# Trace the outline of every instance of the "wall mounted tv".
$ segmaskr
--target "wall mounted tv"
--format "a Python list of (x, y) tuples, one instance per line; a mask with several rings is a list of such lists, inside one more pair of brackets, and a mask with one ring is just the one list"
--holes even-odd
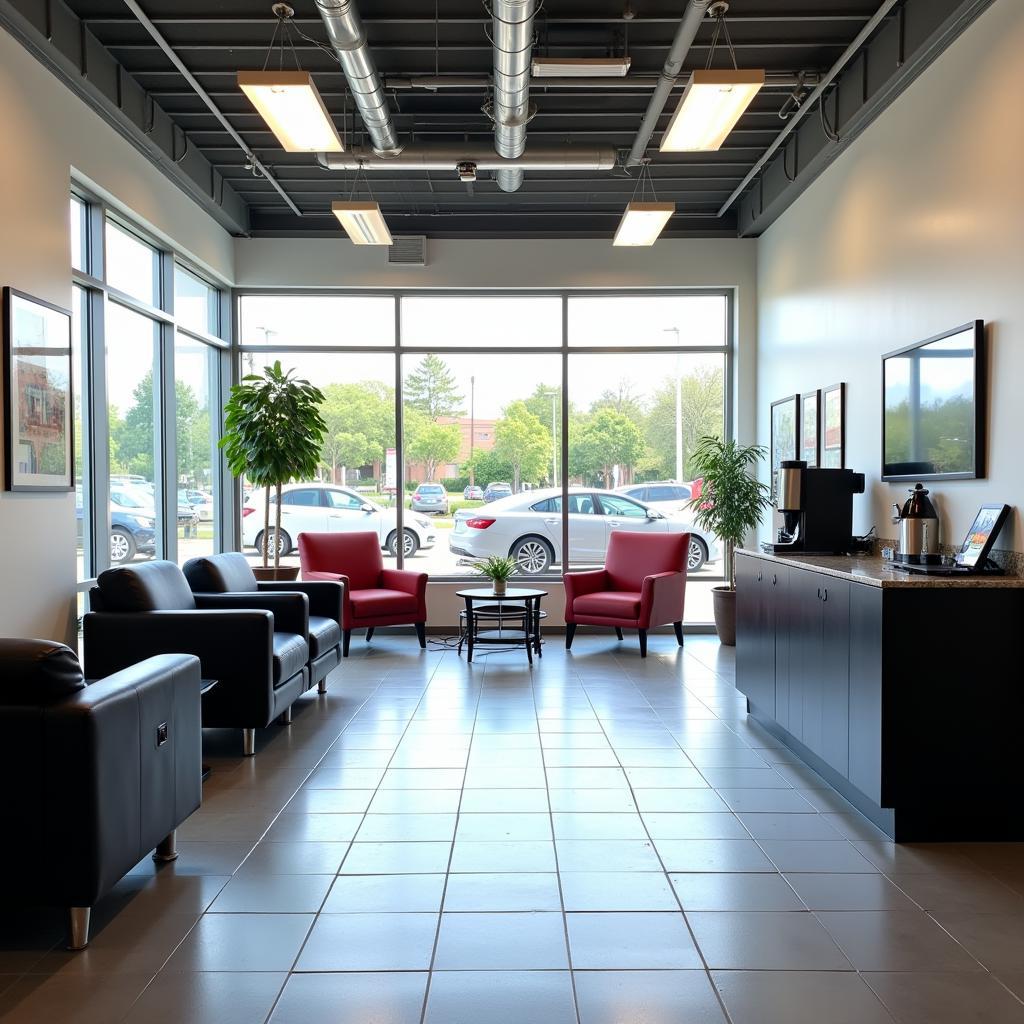
[(986, 372), (984, 326), (980, 319), (883, 356), (882, 480), (907, 481), (978, 478), (985, 475)]

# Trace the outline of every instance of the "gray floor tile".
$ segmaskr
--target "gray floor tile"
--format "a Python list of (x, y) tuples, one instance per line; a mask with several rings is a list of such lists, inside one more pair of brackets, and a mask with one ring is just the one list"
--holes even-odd
[(352, 840), (363, 819), (363, 814), (349, 814), (289, 813), (281, 813), (266, 835), (266, 841), (301, 842), (305, 841), (320, 842), (346, 842)]
[(200, 919), (166, 964), (165, 971), (181, 972), (214, 971), (278, 972), (290, 970), (313, 921), (313, 916), (305, 914), (209, 914)]
[(568, 967), (562, 914), (558, 913), (528, 912), (524, 913), (444, 913), (442, 917), (434, 965), (435, 970), (556, 970)]
[(851, 964), (811, 913), (741, 912), (721, 912), (715, 913), (687, 911), (687, 917), (708, 967), (713, 970), (788, 971), (851, 970)]
[(666, 876), (661, 872), (575, 872), (562, 870), (561, 875), (562, 891), (565, 909), (569, 911), (676, 911), (680, 908)]
[(241, 878), (237, 877), (231, 879), (212, 903), (208, 913), (253, 913), (274, 914), (297, 913), (318, 913), (334, 879), (334, 875), (298, 874), (269, 874), (259, 875), (254, 873)]
[(363, 790), (345, 789), (301, 789), (287, 804), (285, 810), (290, 813), (362, 813), (366, 811), (374, 794), (372, 789)]
[(774, 770), (767, 767), (761, 768), (705, 767), (700, 770), (709, 784), (718, 789), (786, 789), (793, 788), (791, 783)]
[(1024, 964), (1024, 914), (1014, 913), (981, 913), (938, 910), (932, 913), (936, 921), (989, 970), (996, 971), (1000, 969), (1019, 970)]
[[(773, 873), (718, 872), (714, 873), (690, 873), (669, 875), (670, 880), (685, 911), (803, 911), (804, 905), (781, 875)], [(869, 878), (878, 876), (860, 876)]]
[(448, 842), (394, 842), (368, 843), (354, 842), (342, 863), (341, 874), (366, 874), (431, 873), (447, 871), (452, 843)]
[(302, 951), (295, 969), (300, 972), (367, 971), (419, 971), (429, 968), (436, 931), (438, 915), (429, 913), (365, 914), (323, 914), (317, 920)]
[(425, 813), (370, 813), (364, 817), (355, 837), (356, 841), (363, 842), (450, 841), (454, 836), (456, 820), (455, 814)]
[(552, 788), (549, 792), (551, 811), (557, 813), (633, 813), (638, 808), (629, 789), (556, 789)]
[(815, 873), (787, 873), (785, 878), (809, 909), (816, 911), (842, 911), (917, 910), (915, 904), (887, 878), (879, 873), (871, 874)]
[(794, 790), (763, 788), (746, 788), (744, 789), (720, 789), (716, 791), (730, 809), (736, 812), (797, 813), (815, 813), (816, 809), (801, 793)]
[(339, 973), (295, 974), (288, 979), (269, 1024), (419, 1024), (428, 974), (416, 972), (364, 973)]
[(556, 868), (554, 845), (550, 840), (487, 842), (458, 840), (455, 844), (451, 862), (451, 872), (553, 872)]
[(411, 790), (394, 790), (378, 790), (372, 799), (369, 808), (369, 813), (432, 813), (455, 814), (459, 809), (461, 795), (459, 789), (427, 790), (423, 789)]
[(821, 814), (789, 813), (764, 813), (742, 812), (737, 816), (751, 836), (756, 840), (807, 841), (837, 841), (844, 837)]
[(847, 840), (825, 840), (813, 841), (790, 839), (776, 840), (759, 840), (760, 846), (780, 871), (795, 872), (877, 873), (878, 868), (859, 853)]
[(712, 976), (734, 1024), (861, 1024), (891, 1024), (891, 1017), (866, 984), (855, 973), (819, 971), (714, 971)]
[[(901, 874), (893, 873), (889, 876), (896, 885), (925, 910), (944, 912), (961, 912), (979, 914), (1024, 914), (1024, 897), (995, 878), (980, 871), (965, 872)], [(1020, 961), (1024, 966), (1024, 948)]]
[(456, 838), (460, 841), (489, 841), (552, 840), (551, 818), (546, 810), (542, 813), (460, 813)]
[(698, 813), (647, 812), (642, 817), (650, 836), (655, 840), (664, 839), (748, 839), (748, 833), (736, 816), (730, 813)]
[(708, 783), (703, 775), (697, 769), (690, 767), (626, 767), (625, 772), (630, 784), (633, 788), (656, 789), (708, 789)]
[(647, 840), (648, 834), (638, 813), (599, 812), (599, 813), (556, 812), (552, 815), (555, 838), (561, 840), (617, 839), (622, 840)]
[(323, 913), (436, 913), (440, 910), (446, 875), (442, 873), (432, 874), (411, 874), (339, 875), (330, 890), (323, 908)]
[(557, 874), (552, 873), (509, 873), (454, 874), (448, 876), (444, 908), (446, 912), (502, 912), (525, 911), (560, 911), (561, 907)]
[(508, 788), (497, 790), (464, 790), (461, 801), (460, 813), (545, 813), (549, 810), (547, 793), (542, 789), (520, 789)]
[(349, 847), (348, 842), (260, 842), (237, 871), (243, 877), (252, 874), (336, 874)]
[(179, 1024), (186, 1021), (190, 1024), (248, 1024), (265, 1019), (287, 978), (285, 973), (227, 972), (206, 972), (182, 973), (162, 972), (150, 985), (125, 1019), (125, 1024)]
[(714, 1024), (725, 1024), (725, 1017), (704, 970), (637, 971), (579, 971), (574, 975), (581, 1024)]
[(698, 812), (703, 813), (728, 812), (730, 808), (718, 793), (711, 789), (647, 789), (639, 788), (634, 791), (637, 806), (642, 813), (655, 812), (677, 812), (681, 813)]
[(652, 842), (639, 840), (557, 840), (558, 865), (560, 872), (582, 871), (661, 871), (661, 865)]
[(655, 840), (655, 845), (664, 863), (665, 869), (670, 872), (774, 872), (776, 868), (755, 842), (749, 839), (735, 840), (660, 840)]
[(862, 978), (875, 992), (899, 1024), (962, 1024), (967, 1021), (977, 1024), (1022, 1024), (1024, 1020), (1024, 1006), (990, 975), (956, 973), (914, 972), (910, 973), (864, 973)]
[(572, 982), (568, 971), (435, 971), (432, 976), (426, 1011), (425, 1024), (526, 1024), (576, 1024)]
[(566, 917), (573, 969), (613, 970), (618, 969), (700, 969), (702, 965), (682, 912), (671, 913), (650, 912), (644, 913), (567, 913)]
[(61, 1024), (105, 1024), (122, 1019), (152, 977), (152, 973), (115, 975), (104, 973), (83, 974), (31, 975), (13, 979), (0, 990), (0, 1018), (7, 1024), (37, 1024), (48, 1021)]

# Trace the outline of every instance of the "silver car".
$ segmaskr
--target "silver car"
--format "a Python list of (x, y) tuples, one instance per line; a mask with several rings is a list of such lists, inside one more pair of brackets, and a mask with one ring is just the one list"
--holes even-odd
[[(562, 557), (562, 492), (558, 489), (541, 489), (527, 492), (499, 500), (477, 509), (456, 511), (449, 539), (450, 551), (469, 559), (481, 559), (493, 555), (510, 555), (516, 559), (521, 573), (531, 575), (547, 572), (554, 564), (564, 565)], [(678, 517), (667, 517), (648, 505), (612, 491), (574, 488), (569, 491), (568, 519), (569, 523), (570, 562), (575, 566), (604, 565), (610, 533), (617, 531), (691, 533), (691, 543), (688, 560), (688, 570), (693, 573), (721, 556), (716, 538)]]

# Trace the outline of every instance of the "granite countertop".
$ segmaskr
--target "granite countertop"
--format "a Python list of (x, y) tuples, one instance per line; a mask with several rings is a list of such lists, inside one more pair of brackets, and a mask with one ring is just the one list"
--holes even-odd
[(907, 573), (894, 568), (879, 556), (772, 554), (759, 550), (739, 549), (738, 553), (811, 570), (854, 582), (882, 588), (940, 588), (977, 587), (1024, 588), (1024, 577), (1014, 575), (998, 576), (928, 576)]

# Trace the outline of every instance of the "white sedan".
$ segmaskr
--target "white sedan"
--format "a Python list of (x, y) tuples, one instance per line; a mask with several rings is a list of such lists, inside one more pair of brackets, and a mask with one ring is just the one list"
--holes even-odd
[[(562, 496), (560, 488), (530, 491), (499, 500), (478, 509), (457, 511), (449, 542), (450, 551), (467, 558), (480, 559), (493, 555), (510, 556), (516, 559), (521, 573), (531, 575), (545, 572), (554, 564), (562, 564)], [(575, 565), (603, 565), (610, 535), (615, 530), (692, 533), (687, 569), (692, 572), (721, 557), (716, 538), (677, 517), (669, 517), (643, 503), (611, 491), (571, 488), (568, 512), (571, 562)]]
[[(384, 508), (345, 487), (319, 483), (295, 483), (282, 488), (280, 552), (283, 557), (295, 548), (299, 532), (339, 532), (374, 531), (379, 535), (381, 547), (394, 557), (398, 549), (397, 509)], [(248, 495), (242, 509), (242, 544), (261, 550), (264, 513), (264, 491), (258, 488)], [(404, 555), (409, 558), (421, 548), (431, 548), (436, 540), (435, 527), (424, 517), (407, 512), (405, 516)], [(272, 490), (270, 509), (271, 531), (276, 519), (276, 495)]]

